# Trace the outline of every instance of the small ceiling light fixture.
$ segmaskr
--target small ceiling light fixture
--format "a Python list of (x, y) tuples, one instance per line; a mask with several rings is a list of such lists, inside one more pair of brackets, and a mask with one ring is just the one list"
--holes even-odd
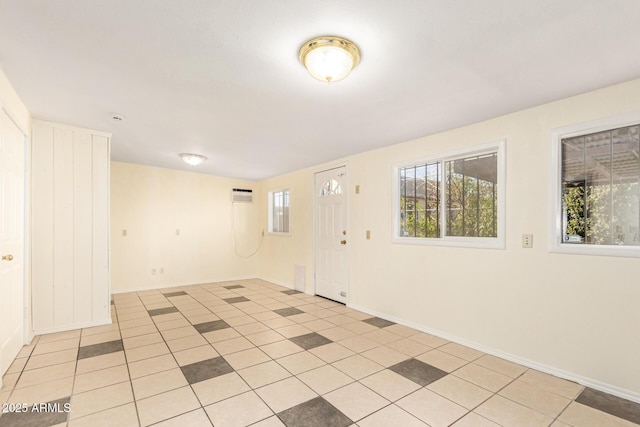
[(345, 78), (349, 73), (360, 61), (360, 52), (358, 47), (350, 40), (336, 36), (322, 36), (310, 40), (303, 44), (299, 51), (299, 57), (300, 61), (314, 78), (321, 81), (330, 83), (339, 81)]
[(123, 114), (115, 112), (110, 112), (109, 115), (113, 121), (122, 121), (127, 117)]
[(192, 166), (196, 166), (202, 164), (206, 159), (207, 161), (207, 157), (201, 155), (190, 153), (181, 153), (179, 155), (185, 163), (186, 163)]

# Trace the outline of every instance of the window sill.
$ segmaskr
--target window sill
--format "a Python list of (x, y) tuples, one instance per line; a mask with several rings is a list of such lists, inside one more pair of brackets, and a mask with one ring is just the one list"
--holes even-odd
[(549, 249), (551, 253), (571, 254), (578, 255), (598, 256), (623, 257), (640, 258), (640, 246), (633, 247), (629, 246), (603, 245), (568, 244), (558, 244), (553, 246)]
[(505, 244), (503, 240), (498, 238), (455, 238), (451, 237), (445, 238), (426, 238), (404, 237), (392, 237), (392, 243), (396, 244), (400, 244), (424, 246), (453, 247), (488, 249), (505, 249)]

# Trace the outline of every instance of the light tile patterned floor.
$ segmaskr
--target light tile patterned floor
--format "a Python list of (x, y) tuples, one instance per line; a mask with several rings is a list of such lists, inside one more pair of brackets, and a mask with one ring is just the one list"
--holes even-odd
[[(36, 337), (31, 345), (24, 347), (6, 375), (0, 397), (4, 409), (29, 408), (27, 413), (8, 412), (0, 415), (0, 426), (183, 426), (346, 426), (375, 427), (450, 426), (640, 426), (640, 405), (581, 386), (349, 308), (329, 300), (300, 293), (260, 280), (246, 280), (113, 295), (112, 312), (115, 324)], [(50, 403), (41, 412), (33, 412), (33, 403)]]

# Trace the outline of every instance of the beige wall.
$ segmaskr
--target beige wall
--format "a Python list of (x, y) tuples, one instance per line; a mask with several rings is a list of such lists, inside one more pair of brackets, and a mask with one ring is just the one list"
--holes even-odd
[[(353, 156), (343, 161), (318, 166), (261, 182), (263, 200), (268, 189), (286, 186), (291, 188), (291, 237), (266, 236), (260, 255), (258, 277), (293, 286), (294, 264), (306, 266), (307, 292), (313, 293), (313, 226), (312, 189), (314, 173), (342, 163), (349, 165), (350, 235), (349, 243), (350, 273), (349, 305), (429, 331), (522, 362), (640, 401), (640, 339), (640, 308), (639, 259), (572, 255), (549, 253), (551, 148), (551, 129), (640, 110), (640, 79), (484, 122)], [(392, 244), (392, 169), (394, 164), (425, 158), (435, 154), (502, 139), (507, 139), (507, 181), (506, 250), (492, 250), (419, 246)], [(534, 233), (534, 249), (521, 249), (522, 233)], [(261, 206), (260, 220), (266, 229), (266, 206)], [(371, 230), (371, 240), (365, 240), (365, 230)], [(360, 185), (361, 194), (354, 194), (355, 184)]]
[[(257, 183), (132, 164), (111, 162), (111, 292), (119, 292), (253, 277), (257, 277), (257, 256), (244, 258), (256, 250), (261, 240), (257, 214), (259, 202), (251, 204), (231, 204), (231, 188), (257, 188)], [(156, 269), (156, 275), (151, 274), (151, 268)], [(180, 230), (180, 236), (176, 235), (176, 230)]]

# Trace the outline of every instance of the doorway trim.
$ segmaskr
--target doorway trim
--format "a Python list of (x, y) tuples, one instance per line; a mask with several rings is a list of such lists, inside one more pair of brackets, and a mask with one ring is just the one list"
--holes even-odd
[[(316, 178), (319, 174), (338, 169), (344, 168), (346, 175), (345, 179), (344, 192), (346, 213), (345, 226), (349, 236), (350, 225), (349, 218), (350, 220), (349, 210), (350, 206), (349, 177), (349, 164), (347, 162), (317, 170), (313, 172), (311, 185), (313, 193), (312, 201), (313, 215), (313, 237), (312, 241), (313, 247), (313, 295), (320, 296), (317, 292), (318, 271), (318, 196), (320, 189), (316, 184)], [(348, 305), (350, 292), (349, 263), (349, 250), (347, 246), (346, 251), (346, 287), (347, 295), (344, 302), (337, 301), (338, 303)]]
[[(31, 329), (30, 278), (31, 265), (30, 254), (31, 249), (30, 236), (31, 223), (30, 216), (31, 201), (30, 196), (30, 132), (29, 123), (23, 123), (0, 99), (0, 113), (4, 115), (19, 133), (22, 153), (22, 186), (20, 190), (22, 193), (22, 216), (21, 245), (22, 253), (18, 256), (22, 258), (21, 284), (22, 290), (22, 301), (20, 309), (20, 317), (22, 324), (22, 334), (15, 337), (21, 339), (22, 345), (26, 345), (30, 343), (33, 337), (33, 333)], [(0, 123), (0, 131), (4, 134), (4, 130)], [(2, 357), (2, 350), (0, 347), (0, 360)], [(1, 377), (0, 379), (0, 388), (3, 385)]]

